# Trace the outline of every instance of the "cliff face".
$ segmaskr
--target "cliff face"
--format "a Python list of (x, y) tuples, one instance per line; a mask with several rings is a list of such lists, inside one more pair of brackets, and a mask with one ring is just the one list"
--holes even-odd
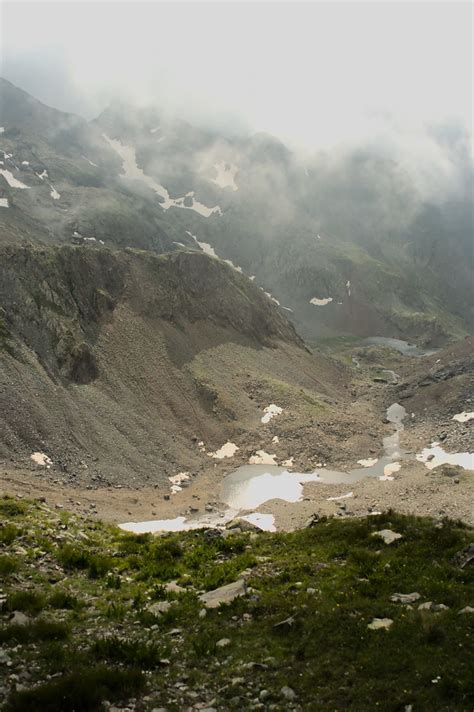
[(4, 457), (47, 449), (62, 463), (87, 453), (120, 480), (129, 477), (131, 472), (194, 466), (202, 457), (191, 437), (195, 434), (206, 441), (222, 438), (222, 428), (241, 429), (244, 409), (238, 392), (229, 400), (228, 393), (236, 372), (246, 367), (245, 354), (229, 373), (220, 393), (194, 374), (192, 368), (196, 355), (221, 348), (227, 355), (237, 348), (250, 355), (265, 372), (268, 351), (274, 352), (290, 376), (296, 370), (288, 353), (310, 358), (292, 325), (254, 283), (219, 261), (202, 254), (181, 252), (161, 256), (130, 250), (122, 252), (71, 246), (44, 248), (9, 246), (2, 248), (0, 259), (0, 294), (1, 316), (0, 349), (0, 395), (3, 418), (0, 433), (0, 454)]

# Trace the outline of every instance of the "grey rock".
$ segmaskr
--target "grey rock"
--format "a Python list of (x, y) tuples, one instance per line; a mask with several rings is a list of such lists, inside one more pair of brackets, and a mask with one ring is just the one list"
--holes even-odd
[(429, 610), (435, 612), (440, 612), (444, 610), (448, 610), (450, 608), (449, 607), (442, 603), (438, 604), (431, 601), (430, 601), (423, 603), (418, 606), (418, 610)]
[(389, 529), (384, 529), (373, 533), (372, 536), (377, 536), (381, 538), (387, 545), (391, 544), (402, 537), (402, 535)]
[(239, 580), (203, 594), (199, 597), (206, 607), (207, 608), (217, 608), (223, 603), (228, 603), (234, 600), (235, 598), (246, 595), (247, 591), (247, 587), (244, 579), (237, 579)]
[(155, 603), (148, 607), (148, 611), (153, 615), (159, 615), (168, 611), (175, 602), (171, 601), (160, 601)]
[(297, 696), (295, 692), (292, 688), (287, 686), (283, 686), (280, 691), (281, 696), (287, 701), (291, 701), (295, 700)]
[(420, 599), (421, 595), (417, 592), (413, 592), (408, 594), (396, 593), (389, 597), (392, 602), (398, 602), (408, 604), (412, 603)]
[(393, 623), (393, 620), (388, 618), (374, 618), (368, 625), (368, 629), (374, 630), (389, 629)]
[(19, 611), (14, 611), (10, 619), (10, 623), (15, 625), (19, 625), (23, 626), (28, 624), (30, 622), (30, 618), (28, 616), (23, 613)]

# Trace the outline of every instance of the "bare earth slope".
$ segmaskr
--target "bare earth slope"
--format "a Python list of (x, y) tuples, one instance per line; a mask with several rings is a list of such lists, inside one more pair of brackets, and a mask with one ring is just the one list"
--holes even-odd
[[(223, 263), (193, 251), (158, 255), (130, 250), (124, 252), (68, 246), (47, 248), (6, 246), (0, 260), (1, 347), (0, 352), (0, 457), (34, 467), (29, 455), (39, 450), (52, 459), (51, 476), (56, 471), (64, 483), (82, 485), (163, 483), (165, 476), (186, 469), (194, 471), (213, 464), (208, 454), (230, 439), (252, 451), (261, 447), (263, 408), (273, 402), (291, 408), (292, 417), (281, 416), (295, 453), (303, 458), (312, 447), (315, 459), (330, 453), (335, 444), (318, 424), (330, 420), (339, 403), (347, 400), (348, 370), (321, 355), (310, 354), (286, 318), (252, 282)], [(344, 441), (365, 429), (356, 413), (347, 412), (337, 424), (344, 432), (337, 450), (344, 452)], [(304, 450), (294, 445), (305, 428), (310, 434)]]

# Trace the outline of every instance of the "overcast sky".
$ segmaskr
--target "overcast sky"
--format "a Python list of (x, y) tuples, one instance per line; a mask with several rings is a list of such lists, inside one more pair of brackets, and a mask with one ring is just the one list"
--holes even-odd
[(456, 119), (471, 128), (472, 100), (472, 6), (468, 3), (355, 2), (347, 3), (215, 3), (65, 2), (57, 3), (2, 2), (2, 75), (51, 105), (91, 116), (100, 110), (114, 94), (123, 93), (140, 101), (155, 101), (191, 119), (212, 123), (236, 122), (313, 148), (368, 135), (385, 124), (415, 133), (423, 123)]

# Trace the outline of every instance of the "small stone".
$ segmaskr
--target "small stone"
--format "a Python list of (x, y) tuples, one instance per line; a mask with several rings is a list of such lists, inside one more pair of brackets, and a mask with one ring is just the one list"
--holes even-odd
[(207, 610), (204, 608), (199, 611), (198, 617), (201, 619), (205, 618), (207, 615)]
[(421, 598), (421, 596), (418, 592), (414, 592), (408, 594), (396, 593), (389, 597), (392, 602), (399, 602), (409, 604), (414, 602)]
[(291, 688), (287, 686), (283, 686), (280, 691), (281, 696), (285, 698), (288, 701), (292, 701), (296, 699), (296, 695), (295, 691)]
[(438, 604), (431, 602), (433, 601), (429, 601), (424, 603), (423, 603), (418, 606), (418, 610), (429, 610), (435, 612), (440, 612), (444, 610), (448, 610), (450, 608), (444, 604)]
[(22, 626), (26, 625), (30, 622), (30, 618), (26, 615), (23, 613), (19, 611), (14, 611), (10, 619), (10, 623), (14, 625), (18, 625)]
[(227, 638), (223, 638), (218, 641), (217, 640), (216, 647), (219, 648), (223, 648), (227, 647), (231, 644), (231, 640)]
[(388, 618), (375, 618), (368, 624), (368, 628), (372, 630), (389, 629), (393, 623), (393, 620)]
[(432, 605), (433, 605), (431, 601), (428, 601), (423, 603), (418, 606), (418, 610), (430, 610)]
[(403, 537), (402, 535), (389, 529), (384, 529), (373, 533), (372, 536), (377, 536), (383, 539), (384, 543), (388, 545), (392, 544), (395, 541)]
[(186, 591), (187, 590), (183, 587), (177, 584), (176, 581), (172, 581), (165, 584), (164, 588), (166, 592), (178, 593), (182, 593)]
[(148, 611), (153, 615), (158, 615), (167, 612), (175, 602), (165, 601), (160, 601), (148, 607)]
[(270, 693), (268, 690), (264, 689), (265, 690), (261, 690), (259, 694), (259, 699), (262, 701), (266, 700), (270, 695)]
[(0, 664), (7, 664), (9, 663), (11, 659), (7, 651), (0, 649)]
[(207, 608), (217, 608), (223, 603), (227, 603), (233, 601), (236, 597), (244, 596), (247, 592), (247, 588), (244, 579), (239, 579), (236, 581), (201, 595), (200, 599)]

